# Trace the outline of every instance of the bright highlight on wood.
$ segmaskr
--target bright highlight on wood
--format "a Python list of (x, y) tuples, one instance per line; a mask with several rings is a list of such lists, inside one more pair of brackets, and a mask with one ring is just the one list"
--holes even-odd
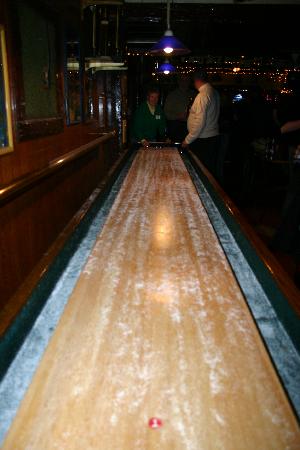
[[(136, 157), (93, 250), (76, 286), (3, 446), (4, 450), (216, 450), (239, 450), (300, 449), (300, 438), (298, 425), (233, 274), (179, 153), (175, 149), (140, 150)], [(164, 425), (154, 432), (149, 426), (149, 418), (159, 418)]]

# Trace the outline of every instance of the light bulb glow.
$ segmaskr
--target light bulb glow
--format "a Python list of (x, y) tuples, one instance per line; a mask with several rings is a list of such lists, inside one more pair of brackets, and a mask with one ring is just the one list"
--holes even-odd
[(165, 46), (164, 51), (166, 54), (171, 54), (172, 53), (174, 49), (171, 47), (166, 47)]
[(158, 67), (157, 72), (165, 75), (169, 75), (171, 72), (175, 72), (176, 70), (174, 66), (167, 60), (165, 60), (165, 62)]

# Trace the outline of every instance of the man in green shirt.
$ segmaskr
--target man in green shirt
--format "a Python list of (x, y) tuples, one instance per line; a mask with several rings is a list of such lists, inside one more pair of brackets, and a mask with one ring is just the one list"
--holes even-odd
[(166, 139), (166, 120), (164, 112), (160, 105), (158, 104), (159, 100), (159, 91), (156, 87), (148, 89), (147, 100), (142, 103), (137, 109), (134, 115), (133, 123), (132, 136), (134, 142), (141, 142), (144, 147), (148, 147), (151, 141), (161, 141)]

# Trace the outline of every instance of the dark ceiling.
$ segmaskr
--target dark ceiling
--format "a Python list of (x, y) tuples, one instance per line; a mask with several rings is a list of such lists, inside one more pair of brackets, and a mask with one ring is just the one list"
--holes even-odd
[[(176, 35), (190, 48), (195, 55), (244, 55), (253, 56), (266, 55), (283, 57), (288, 54), (300, 52), (299, 24), (300, 10), (300, 5), (207, 5), (191, 3), (173, 4), (171, 14), (171, 27)], [(165, 31), (166, 4), (144, 4), (126, 4), (125, 11), (126, 32), (129, 48), (144, 49), (150, 48), (151, 44), (144, 43), (157, 40)]]

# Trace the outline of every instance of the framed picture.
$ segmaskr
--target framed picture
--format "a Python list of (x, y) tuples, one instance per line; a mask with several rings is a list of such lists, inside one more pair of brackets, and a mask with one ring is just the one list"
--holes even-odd
[(13, 151), (13, 140), (12, 127), (11, 108), (10, 93), (7, 59), (5, 33), (4, 27), (0, 25), (0, 155)]

